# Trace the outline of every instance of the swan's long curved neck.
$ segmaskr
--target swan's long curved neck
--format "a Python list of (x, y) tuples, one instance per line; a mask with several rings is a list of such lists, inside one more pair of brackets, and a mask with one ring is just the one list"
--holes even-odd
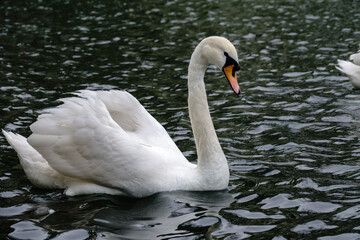
[(190, 62), (188, 74), (188, 97), (189, 113), (194, 136), (195, 140), (198, 158), (198, 165), (200, 169), (217, 169), (222, 168), (227, 169), (227, 162), (217, 137), (210, 114), (207, 99), (204, 81), (205, 72), (208, 65), (203, 63), (200, 58), (193, 54)]

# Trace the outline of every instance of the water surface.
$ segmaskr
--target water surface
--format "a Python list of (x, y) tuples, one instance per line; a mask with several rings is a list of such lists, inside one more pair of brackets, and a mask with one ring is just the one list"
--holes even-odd
[(218, 69), (210, 68), (206, 75), (208, 99), (215, 127), (230, 166), (231, 180), (227, 191), (198, 193), (180, 192), (162, 193), (143, 199), (132, 199), (103, 195), (72, 197), (63, 196), (61, 191), (50, 191), (36, 188), (26, 178), (15, 153), (0, 135), (0, 220), (0, 238), (15, 239), (269, 239), (360, 239), (360, 166), (359, 162), (360, 92), (353, 90), (347, 78), (335, 69), (336, 59), (346, 59), (358, 49), (360, 41), (360, 4), (356, 1), (333, 0), (329, 1), (261, 1), (145, 1), (140, 4), (134, 1), (5, 1), (1, 4), (0, 61), (0, 119), (1, 127), (27, 136), (31, 133), (28, 127), (42, 110), (59, 104), (56, 100), (80, 89), (122, 89), (131, 92), (166, 129), (189, 160), (196, 161), (196, 153), (188, 117), (186, 75), (187, 67), (192, 50), (202, 38), (212, 35), (225, 36), (238, 48), (241, 71), (238, 75), (242, 92), (241, 96), (235, 96)]

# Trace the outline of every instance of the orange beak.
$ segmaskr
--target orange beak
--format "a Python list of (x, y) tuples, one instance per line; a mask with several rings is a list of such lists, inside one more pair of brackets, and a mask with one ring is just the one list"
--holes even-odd
[(238, 95), (240, 92), (240, 88), (237, 79), (237, 77), (235, 69), (234, 70), (235, 65), (230, 65), (228, 66), (223, 68), (223, 71), (231, 86), (234, 92)]

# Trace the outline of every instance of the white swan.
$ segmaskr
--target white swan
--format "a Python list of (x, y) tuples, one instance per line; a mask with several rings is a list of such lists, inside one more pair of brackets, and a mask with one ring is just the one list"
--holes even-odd
[(359, 89), (360, 89), (360, 51), (356, 53), (351, 55), (350, 56), (349, 60), (353, 61), (353, 63), (349, 61), (339, 60), (338, 61), (338, 66), (336, 66), (337, 69), (344, 73), (349, 77), (350, 81), (354, 88)]
[(65, 194), (70, 195), (98, 193), (116, 194), (134, 197), (143, 197), (162, 191), (183, 190), (198, 191), (226, 189), (229, 179), (229, 171), (227, 161), (220, 145), (210, 116), (203, 77), (209, 64), (213, 64), (219, 67), (224, 73), (235, 93), (239, 94), (240, 90), (235, 72), (239, 69), (237, 53), (234, 46), (225, 38), (213, 36), (202, 40), (192, 54), (188, 70), (188, 101), (190, 118), (195, 140), (198, 158), (198, 165), (191, 163), (186, 159), (165, 130), (144, 108), (132, 95), (124, 91), (80, 91), (77, 97), (61, 99), (63, 104), (39, 116), (37, 121), (30, 126), (33, 133), (28, 139), (13, 133), (2, 130), (8, 141), (17, 152), (21, 163), (28, 178), (35, 186), (46, 188), (56, 188), (65, 189)]

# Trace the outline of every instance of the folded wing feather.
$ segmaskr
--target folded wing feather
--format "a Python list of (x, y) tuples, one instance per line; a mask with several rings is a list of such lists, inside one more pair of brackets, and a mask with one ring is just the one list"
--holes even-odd
[[(32, 134), (27, 141), (48, 161), (50, 166), (60, 173), (75, 178), (90, 181), (109, 187), (120, 188), (126, 188), (130, 184), (136, 184), (140, 178), (147, 179), (152, 172), (151, 167), (159, 173), (159, 167), (166, 169), (169, 163), (173, 166), (189, 164), (165, 130), (143, 107), (131, 94), (121, 91), (98, 92), (82, 91), (75, 97), (62, 99), (63, 104), (56, 108), (52, 109), (46, 114), (40, 115), (37, 121), (31, 125)], [(147, 159), (151, 159), (151, 163), (147, 163)]]

